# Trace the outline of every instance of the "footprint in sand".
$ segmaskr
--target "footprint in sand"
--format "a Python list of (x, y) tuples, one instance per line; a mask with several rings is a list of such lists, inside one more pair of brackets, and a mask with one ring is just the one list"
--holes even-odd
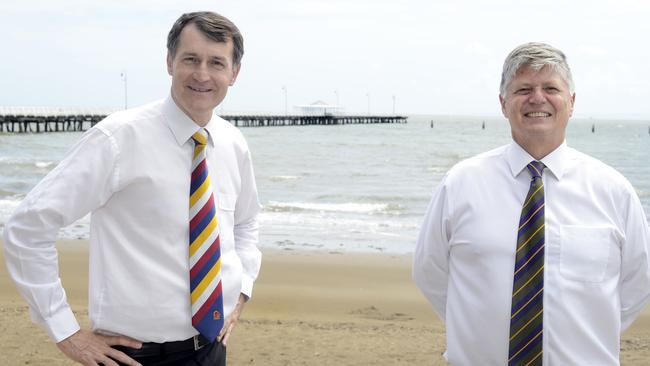
[(378, 308), (371, 304), (371, 306), (354, 310), (348, 313), (362, 318), (369, 319), (389, 321), (405, 321), (415, 319), (412, 317), (408, 316), (408, 314), (400, 313), (385, 314), (381, 312)]

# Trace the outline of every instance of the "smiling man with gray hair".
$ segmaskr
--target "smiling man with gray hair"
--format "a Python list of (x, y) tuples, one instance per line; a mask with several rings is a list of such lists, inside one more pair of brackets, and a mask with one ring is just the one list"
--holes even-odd
[(619, 365), (620, 333), (630, 325), (650, 298), (649, 229), (642, 207), (633, 187), (619, 172), (601, 162), (567, 146), (565, 138), (567, 124), (573, 112), (575, 96), (571, 71), (562, 52), (546, 44), (528, 43), (518, 47), (509, 54), (504, 63), (499, 97), (503, 114), (509, 121), (513, 140), (510, 144), (462, 161), (450, 170), (434, 192), (415, 250), (413, 274), (416, 283), (446, 325), (447, 345), (446, 359), (454, 365)]

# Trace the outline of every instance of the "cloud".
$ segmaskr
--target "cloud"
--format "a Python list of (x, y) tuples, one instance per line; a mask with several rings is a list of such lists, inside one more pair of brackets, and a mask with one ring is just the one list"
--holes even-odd
[(285, 109), (280, 86), (288, 85), (291, 105), (320, 99), (332, 101), (336, 89), (347, 111), (364, 112), (367, 108), (366, 92), (371, 92), (373, 110), (388, 112), (392, 109), (392, 95), (397, 95), (400, 110), (416, 113), (473, 114), (500, 114), (495, 102), (501, 65), (507, 53), (519, 44), (533, 40), (545, 41), (565, 51), (573, 69), (580, 101), (576, 114), (588, 114), (616, 110), (650, 114), (645, 106), (650, 95), (645, 85), (650, 76), (646, 66), (650, 58), (650, 50), (645, 46), (650, 29), (650, 2), (640, 0), (546, 1), (544, 7), (532, 8), (528, 3), (511, 0), (408, 1), (378, 0), (322, 0), (232, 1), (122, 0), (99, 2), (76, 0), (25, 0), (0, 2), (0, 29), (6, 36), (5, 47), (12, 56), (0, 59), (3, 84), (13, 86), (0, 91), (0, 100), (7, 104), (42, 105), (121, 106), (123, 97), (120, 71), (128, 71), (130, 104), (139, 104), (165, 96), (169, 81), (164, 67), (165, 37), (174, 20), (183, 12), (201, 9), (215, 10), (231, 18), (241, 29), (245, 37), (246, 51), (241, 75), (226, 101), (228, 109), (279, 111)]

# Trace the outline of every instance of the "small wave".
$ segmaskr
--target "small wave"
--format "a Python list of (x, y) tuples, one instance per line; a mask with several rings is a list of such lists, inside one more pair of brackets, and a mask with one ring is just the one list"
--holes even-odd
[(289, 232), (296, 230), (302, 232), (314, 230), (319, 232), (323, 230), (330, 230), (330, 228), (337, 228), (349, 233), (354, 232), (370, 232), (405, 231), (413, 231), (418, 229), (420, 225), (419, 218), (407, 219), (388, 219), (379, 217), (369, 218), (364, 217), (352, 218), (347, 218), (340, 215), (335, 215), (324, 217), (320, 215), (307, 213), (308, 212), (300, 213), (288, 214), (281, 212), (262, 212), (259, 218), (261, 225), (275, 231), (280, 228), (292, 228), (286, 231)]
[(55, 164), (54, 162), (39, 162), (41, 161), (37, 162), (36, 161), (35, 166), (38, 168), (42, 168), (40, 169), (47, 168), (48, 168)]
[(44, 169), (53, 167), (57, 163), (52, 161), (34, 161), (30, 158), (22, 157), (0, 157), (0, 165), (5, 166), (9, 168), (20, 169), (32, 169), (35, 167), (40, 169)]
[(269, 178), (270, 180), (275, 182), (288, 181), (292, 181), (300, 179), (301, 178), (297, 176), (285, 175), (280, 175), (278, 176), (273, 176)]
[(394, 204), (376, 203), (322, 203), (300, 202), (284, 202), (270, 201), (264, 206), (265, 210), (273, 212), (315, 211), (354, 213), (376, 213), (393, 212), (400, 209), (399, 205)]
[(449, 169), (449, 167), (443, 166), (432, 166), (426, 168), (426, 171), (430, 172), (439, 173), (444, 173), (448, 171)]

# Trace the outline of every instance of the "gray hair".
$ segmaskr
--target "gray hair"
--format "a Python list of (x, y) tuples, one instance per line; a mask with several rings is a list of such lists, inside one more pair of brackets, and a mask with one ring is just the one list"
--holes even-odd
[(191, 24), (195, 24), (199, 31), (212, 40), (218, 42), (226, 42), (230, 39), (233, 43), (233, 66), (239, 65), (244, 53), (243, 38), (238, 28), (227, 18), (217, 13), (206, 11), (187, 13), (180, 16), (172, 27), (168, 35), (167, 46), (168, 52), (172, 58), (176, 55), (180, 35), (185, 26)]
[(531, 42), (519, 46), (512, 51), (507, 57), (504, 63), (501, 79), (500, 90), (500, 94), (503, 98), (506, 93), (506, 88), (515, 76), (518, 70), (525, 66), (529, 67), (536, 71), (540, 71), (544, 66), (548, 66), (560, 75), (568, 85), (570, 94), (574, 94), (574, 85), (570, 68), (569, 68), (565, 54), (561, 51), (547, 44)]

